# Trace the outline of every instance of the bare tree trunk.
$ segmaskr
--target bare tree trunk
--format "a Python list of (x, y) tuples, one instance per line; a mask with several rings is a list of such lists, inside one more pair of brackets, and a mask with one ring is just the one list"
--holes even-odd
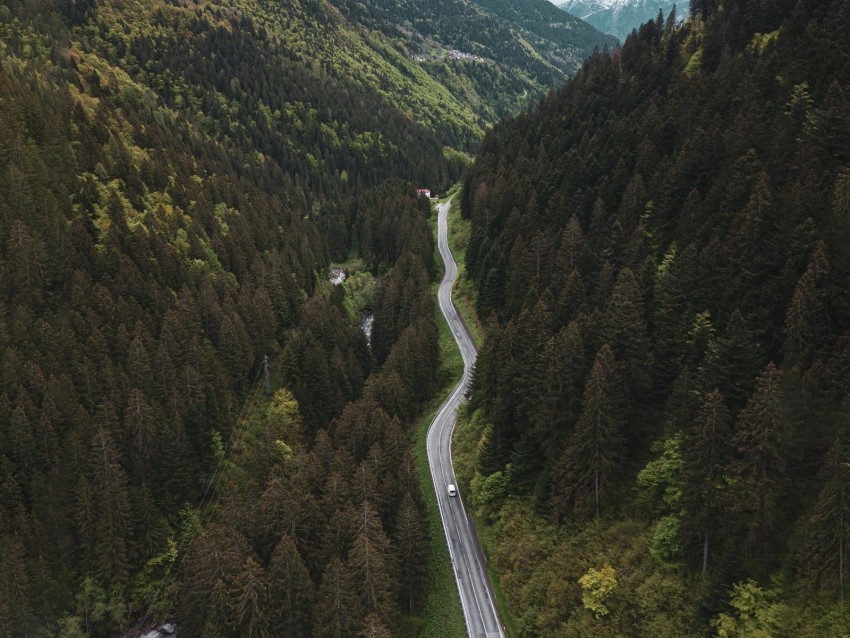
[(600, 512), (600, 507), (599, 484), (599, 472), (597, 469), (594, 473), (594, 484), (595, 498), (596, 518), (599, 518)]
[(838, 541), (838, 582), (841, 583), (841, 602), (844, 602), (844, 540), (843, 538)]

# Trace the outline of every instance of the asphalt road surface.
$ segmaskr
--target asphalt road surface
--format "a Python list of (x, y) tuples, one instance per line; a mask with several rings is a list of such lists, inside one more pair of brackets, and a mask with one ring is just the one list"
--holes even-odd
[(445, 265), (445, 273), (438, 292), (439, 304), (462, 355), (464, 366), (463, 377), (442, 406), (430, 427), (427, 438), (427, 453), (443, 525), (449, 548), (469, 636), (473, 638), (491, 638), (504, 636), (496, 611), (493, 594), (484, 565), (485, 559), (478, 540), (466, 514), (461, 495), (449, 497), (447, 486), (451, 484), (457, 485), (451, 458), (451, 441), (456, 419), (456, 409), (467, 388), (477, 353), (474, 343), (451, 300), (451, 291), (457, 275), (457, 265), (448, 247), (447, 234), (447, 214), (451, 205), (450, 201), (438, 207), (438, 246)]

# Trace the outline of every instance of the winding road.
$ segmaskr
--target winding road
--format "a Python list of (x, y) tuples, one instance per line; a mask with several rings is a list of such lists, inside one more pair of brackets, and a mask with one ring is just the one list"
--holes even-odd
[(473, 638), (504, 638), (494, 603), (494, 597), (484, 564), (484, 555), (466, 512), (461, 496), (449, 497), (447, 488), (449, 484), (457, 485), (451, 458), (451, 441), (456, 419), (456, 409), (467, 388), (477, 354), (473, 341), (451, 298), (452, 288), (457, 275), (457, 265), (448, 246), (447, 233), (447, 216), (452, 200), (438, 206), (438, 247), (445, 265), (445, 273), (438, 292), (439, 305), (462, 355), (464, 367), (462, 378), (440, 409), (429, 429), (427, 437), (427, 454), (443, 525), (447, 540), (469, 636)]

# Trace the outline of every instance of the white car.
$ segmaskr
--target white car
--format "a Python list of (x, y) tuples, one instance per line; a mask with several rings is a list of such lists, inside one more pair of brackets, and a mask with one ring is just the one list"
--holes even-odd
[(449, 497), (453, 497), (457, 496), (457, 490), (455, 485), (453, 484), (448, 484), (447, 489)]

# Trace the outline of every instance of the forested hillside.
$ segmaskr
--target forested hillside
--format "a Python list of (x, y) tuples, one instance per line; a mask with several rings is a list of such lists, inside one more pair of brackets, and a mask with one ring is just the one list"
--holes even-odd
[(578, 69), (581, 64), (595, 49), (614, 48), (617, 43), (615, 38), (599, 32), (588, 24), (559, 10), (546, 0), (479, 0), (459, 2), (455, 0), (366, 0), (362, 2), (339, 0), (342, 9), (360, 23), (370, 25), (403, 44), (425, 71), (440, 82), (489, 125), (533, 103), (551, 87), (558, 86)]
[[(390, 52), (365, 59), (361, 41), (326, 4), (271, 3), (61, 2), (31, 0), (0, 6), (0, 539), (0, 636), (110, 636), (168, 619), (178, 622), (182, 636), (330, 636), (335, 635), (399, 635), (422, 605), (427, 574), (422, 499), (406, 426), (434, 389), (438, 353), (431, 282), (435, 272), (428, 202), (415, 196), (415, 185), (446, 187), (459, 176), (463, 160), (445, 147), (471, 148), (479, 133), (473, 117), (448, 95), (403, 94), (415, 81), (394, 81)], [(353, 248), (359, 268), (343, 286), (327, 283), (328, 263)], [(371, 349), (358, 326), (363, 309), (375, 311)], [(334, 51), (334, 64), (313, 53)]]
[(463, 213), (473, 224), (466, 265), (478, 291), (478, 310), (490, 323), (476, 369), (465, 442), (457, 447), (472, 469), (472, 500), (492, 528), (494, 562), (522, 635), (718, 636), (846, 636), (847, 547), (850, 540), (850, 295), (850, 46), (842, 35), (850, 21), (850, 4), (841, 1), (781, 0), (738, 2), (691, 2), (692, 19), (681, 28), (668, 19), (647, 22), (616, 55), (596, 54), (566, 86), (549, 96), (533, 112), (499, 124), (486, 137), (463, 186)]

